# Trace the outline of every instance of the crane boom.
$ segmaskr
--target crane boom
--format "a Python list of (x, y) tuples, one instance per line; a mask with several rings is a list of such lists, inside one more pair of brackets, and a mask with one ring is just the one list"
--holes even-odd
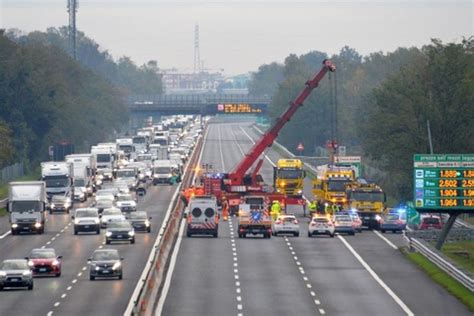
[(266, 147), (270, 147), (278, 135), (283, 126), (287, 123), (310, 94), (318, 85), (328, 71), (334, 72), (336, 68), (331, 61), (327, 59), (323, 61), (323, 66), (320, 70), (311, 80), (307, 81), (305, 87), (296, 98), (294, 101), (290, 102), (290, 105), (286, 111), (278, 118), (276, 122), (253, 146), (243, 159), (229, 175), (230, 185), (242, 185), (245, 174), (264, 151)]

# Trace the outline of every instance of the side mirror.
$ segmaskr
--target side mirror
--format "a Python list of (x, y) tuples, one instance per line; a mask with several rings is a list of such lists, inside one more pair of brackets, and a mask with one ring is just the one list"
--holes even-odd
[(57, 256), (57, 259), (62, 259), (64, 257), (62, 256)]

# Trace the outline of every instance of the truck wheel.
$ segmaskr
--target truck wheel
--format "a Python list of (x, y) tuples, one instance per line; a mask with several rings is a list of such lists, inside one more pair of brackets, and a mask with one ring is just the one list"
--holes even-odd
[(90, 279), (91, 281), (95, 280), (95, 276), (90, 275)]
[(354, 236), (355, 234), (355, 232), (349, 232), (349, 235)]
[(33, 282), (32, 283), (28, 285), (28, 290), (33, 290), (34, 287)]
[(312, 236), (312, 235), (308, 230), (308, 237), (311, 238)]
[(213, 233), (213, 237), (216, 238), (218, 237), (218, 232), (214, 232), (216, 233)]
[(134, 237), (131, 241), (131, 244), (135, 244), (135, 239)]
[(38, 230), (37, 233), (38, 234), (43, 234), (44, 232), (44, 228), (42, 228)]
[(300, 233), (299, 235), (299, 232), (298, 232), (294, 233), (295, 238), (296, 237), (299, 237)]
[(330, 234), (331, 239), (332, 238), (336, 237), (335, 236), (334, 232), (333, 234)]
[(11, 230), (11, 234), (14, 235), (16, 235), (16, 230), (12, 228)]
[(191, 237), (192, 234), (188, 231), (187, 230), (186, 235), (187, 237)]
[(78, 233), (77, 229), (74, 229), (74, 235), (77, 235)]
[(392, 230), (392, 233), (396, 234), (398, 232), (396, 230)]
[(52, 215), (53, 213), (52, 209), (51, 211), (50, 209), (49, 214)]
[(111, 243), (110, 240), (106, 239), (106, 244), (110, 244)]

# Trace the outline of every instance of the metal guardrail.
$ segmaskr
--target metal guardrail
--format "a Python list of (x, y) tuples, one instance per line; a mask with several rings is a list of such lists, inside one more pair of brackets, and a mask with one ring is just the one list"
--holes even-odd
[(456, 267), (445, 259), (440, 255), (423, 243), (415, 238), (409, 237), (405, 235), (405, 237), (409, 243), (410, 248), (415, 250), (420, 253), (437, 266), (459, 282), (472, 292), (474, 292), (474, 279), (469, 276)]
[(0, 209), (5, 208), (7, 204), (8, 200), (6, 197), (5, 199), (1, 200), (0, 201)]

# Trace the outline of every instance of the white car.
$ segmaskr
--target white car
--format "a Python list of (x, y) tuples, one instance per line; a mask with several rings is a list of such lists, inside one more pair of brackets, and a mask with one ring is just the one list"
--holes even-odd
[(273, 222), (272, 227), (272, 231), (274, 236), (277, 236), (279, 234), (292, 234), (297, 237), (299, 236), (300, 230), (299, 226), (299, 222), (296, 218), (295, 215), (289, 214), (286, 214), (278, 216), (277, 220)]
[(75, 215), (71, 217), (74, 221), (74, 235), (76, 235), (80, 232), (95, 232), (96, 234), (100, 234), (100, 224), (99, 213), (97, 208), (79, 208), (75, 210)]
[(136, 211), (137, 209), (137, 204), (134, 198), (129, 194), (118, 194), (117, 199), (116, 206), (123, 212), (129, 212)]
[(320, 234), (328, 235), (333, 238), (335, 235), (335, 227), (333, 223), (327, 216), (323, 215), (315, 215), (317, 216), (313, 216), (309, 224), (308, 231), (308, 237), (311, 237), (315, 235)]
[(115, 221), (123, 221), (126, 219), (122, 212), (119, 208), (113, 207), (112, 208), (108, 208), (103, 210), (101, 217), (101, 227), (103, 228), (107, 227), (108, 224)]

